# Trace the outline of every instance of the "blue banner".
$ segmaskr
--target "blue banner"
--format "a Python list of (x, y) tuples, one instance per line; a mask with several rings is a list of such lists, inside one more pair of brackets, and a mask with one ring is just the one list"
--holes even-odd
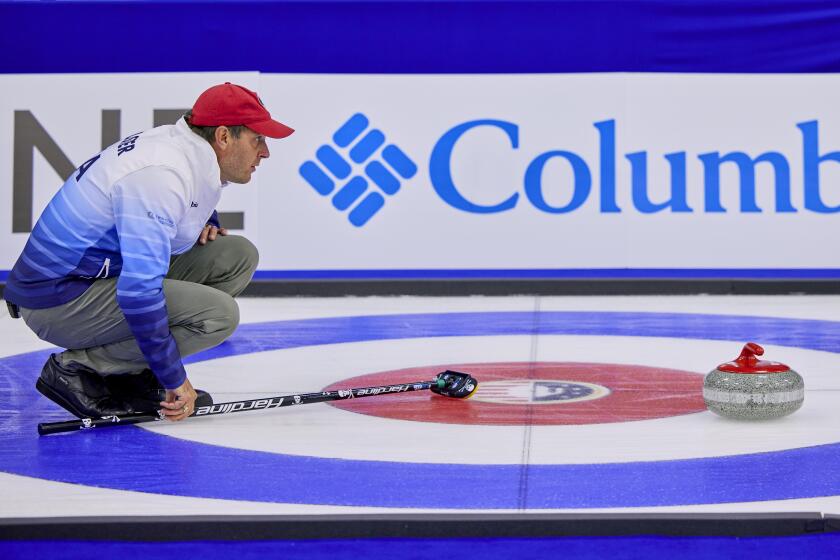
[(274, 73), (532, 73), (613, 72), (819, 73), (840, 71), (840, 1), (711, 0), (627, 1), (351, 1), (130, 1), (0, 2), (0, 19), (5, 25), (0, 40), (0, 73), (176, 72), (181, 71), (258, 71)]

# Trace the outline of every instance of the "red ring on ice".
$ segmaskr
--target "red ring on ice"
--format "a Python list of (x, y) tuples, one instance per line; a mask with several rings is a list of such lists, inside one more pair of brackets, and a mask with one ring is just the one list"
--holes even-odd
[[(679, 370), (638, 365), (564, 362), (511, 362), (506, 363), (452, 364), (417, 367), (363, 375), (340, 381), (324, 389), (329, 390), (396, 384), (433, 379), (438, 372), (448, 369), (469, 373), (479, 381), (479, 389), (473, 398), (466, 400), (444, 398), (427, 391), (412, 392), (332, 402), (328, 404), (341, 409), (362, 414), (392, 419), (437, 423), (487, 425), (577, 425), (622, 422), (663, 418), (706, 411), (702, 395), (703, 374)], [(551, 397), (565, 391), (566, 398)], [(527, 398), (541, 391), (542, 397)]]

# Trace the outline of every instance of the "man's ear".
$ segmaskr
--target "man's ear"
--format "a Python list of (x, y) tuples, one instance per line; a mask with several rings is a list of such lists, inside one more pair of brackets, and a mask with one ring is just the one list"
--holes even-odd
[(230, 131), (227, 127), (222, 125), (217, 127), (214, 134), (214, 138), (217, 145), (220, 149), (224, 149), (228, 146), (232, 139), (232, 136)]

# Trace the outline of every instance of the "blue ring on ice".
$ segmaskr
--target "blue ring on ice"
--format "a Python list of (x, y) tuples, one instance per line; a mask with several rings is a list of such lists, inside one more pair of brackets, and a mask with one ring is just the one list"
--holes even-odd
[[(438, 464), (336, 459), (242, 450), (182, 440), (135, 427), (85, 431), (66, 435), (37, 437), (36, 422), (66, 419), (66, 414), (38, 395), (32, 385), (50, 351), (40, 351), (0, 358), (0, 471), (36, 478), (106, 488), (193, 497), (264, 502), (408, 508), (487, 509), (643, 507), (757, 501), (840, 495), (840, 477), (825, 476), (826, 465), (840, 464), (840, 443), (779, 451), (722, 457), (623, 463), (555, 465)], [(424, 337), (556, 334), (564, 335), (641, 336), (758, 342), (840, 354), (840, 322), (785, 318), (668, 313), (613, 312), (472, 312), (324, 318), (244, 324), (225, 344), (187, 360), (193, 362), (257, 352), (327, 344)]]

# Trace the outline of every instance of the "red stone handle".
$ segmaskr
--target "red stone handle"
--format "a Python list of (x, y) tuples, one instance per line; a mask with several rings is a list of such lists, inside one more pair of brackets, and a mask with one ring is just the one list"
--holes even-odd
[(783, 364), (775, 362), (758, 360), (764, 353), (764, 348), (753, 342), (748, 342), (743, 348), (738, 358), (733, 361), (721, 365), (717, 368), (722, 371), (737, 373), (773, 373), (789, 371), (789, 367)]
[(756, 356), (761, 356), (765, 353), (763, 347), (753, 342), (747, 342), (741, 352), (741, 353), (737, 359), (738, 362), (748, 364), (756, 363), (757, 359)]

